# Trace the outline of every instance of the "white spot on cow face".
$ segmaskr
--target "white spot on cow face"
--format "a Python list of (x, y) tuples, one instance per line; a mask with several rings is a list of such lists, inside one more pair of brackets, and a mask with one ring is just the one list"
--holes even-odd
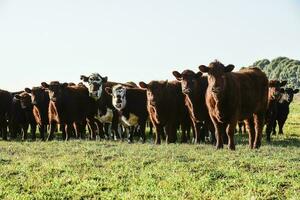
[(130, 112), (128, 120), (127, 118), (123, 116), (121, 118), (121, 122), (126, 126), (130, 126), (128, 127), (133, 126), (139, 125), (138, 124), (139, 118), (135, 115), (131, 113)]
[(285, 102), (290, 103), (290, 95), (287, 93), (283, 93), (285, 94), (282, 94), (280, 98), (279, 103), (284, 103)]
[(125, 108), (127, 102), (126, 97), (126, 88), (123, 86), (119, 84), (115, 86), (112, 89), (112, 103), (115, 108), (120, 111)]
[(91, 96), (97, 99), (99, 99), (101, 97), (103, 89), (102, 88), (103, 80), (102, 82), (102, 78), (98, 73), (94, 73), (90, 75), (88, 79), (89, 88), (89, 92)]

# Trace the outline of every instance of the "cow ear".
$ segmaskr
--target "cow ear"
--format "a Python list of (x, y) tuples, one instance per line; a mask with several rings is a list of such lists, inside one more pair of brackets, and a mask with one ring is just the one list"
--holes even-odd
[(173, 71), (172, 73), (177, 80), (180, 81), (182, 80), (182, 75), (177, 71)]
[(112, 95), (112, 88), (108, 87), (106, 87), (105, 90), (107, 94)]
[(293, 90), (294, 95), (295, 94), (299, 92), (299, 89), (294, 89), (296, 90)]
[(230, 72), (236, 67), (234, 65), (230, 64), (225, 67), (225, 72)]
[[(67, 82), (63, 83), (60, 85), (64, 88), (68, 87), (69, 85), (69, 83), (65, 83)], [(71, 85), (72, 87), (72, 82)], [(75, 84), (74, 83), (74, 85), (75, 85)]]
[(142, 88), (147, 89), (148, 87), (148, 85), (144, 82), (139, 82), (139, 86)]
[(210, 68), (204, 65), (201, 65), (198, 67), (199, 69), (202, 73), (206, 73), (210, 71)]
[(105, 83), (108, 81), (108, 77), (106, 76), (102, 78), (102, 82)]
[(286, 85), (287, 83), (287, 81), (283, 81), (280, 83), (280, 87), (282, 87)]
[(28, 93), (31, 93), (33, 91), (31, 89), (27, 88), (25, 88), (24, 91)]
[(46, 82), (42, 82), (41, 85), (41, 86), (45, 88), (49, 88), (49, 86)]
[(22, 97), (18, 94), (17, 93), (14, 97), (18, 100), (22, 99), (20, 98)]
[(195, 78), (200, 78), (203, 74), (203, 73), (199, 71), (199, 73), (198, 71), (195, 75)]
[(88, 77), (87, 77), (83, 75), (81, 75), (80, 77), (80, 81), (81, 80), (85, 82), (88, 82)]

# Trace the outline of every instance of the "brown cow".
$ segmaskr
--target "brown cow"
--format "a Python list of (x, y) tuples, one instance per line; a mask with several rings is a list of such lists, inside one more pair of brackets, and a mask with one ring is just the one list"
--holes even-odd
[(141, 88), (147, 89), (147, 106), (150, 119), (154, 126), (156, 131), (155, 144), (160, 144), (161, 142), (160, 136), (164, 134), (164, 126), (166, 130), (166, 143), (175, 143), (177, 136), (177, 130), (181, 124), (183, 134), (188, 134), (190, 127), (191, 121), (189, 117), (187, 108), (184, 103), (184, 97), (181, 91), (181, 86), (180, 82), (176, 81), (152, 81), (148, 84), (141, 82), (139, 84)]
[(65, 124), (65, 140), (68, 140), (73, 129), (77, 138), (84, 134), (79, 130), (83, 130), (79, 126), (85, 126), (86, 122), (87, 112), (86, 106), (89, 102), (89, 96), (88, 89), (84, 87), (76, 86), (70, 86), (66, 83), (60, 83), (57, 81), (53, 81), (49, 84), (42, 82), (41, 84), (43, 87), (49, 89), (49, 99), (50, 97), (49, 110), (50, 133), (47, 140), (53, 139), (53, 135), (56, 128), (56, 123)]
[(25, 89), (26, 92), (30, 94), (31, 94), (31, 96), (33, 107), (33, 113), (35, 120), (39, 127), (40, 136), (42, 140), (45, 140), (45, 133), (47, 133), (47, 126), (49, 123), (48, 113), (49, 101), (49, 96), (48, 92), (45, 88), (41, 87), (33, 87), (32, 89), (26, 88)]
[(213, 137), (213, 143), (215, 138), (214, 128), (213, 124), (210, 118), (207, 107), (205, 101), (205, 95), (208, 85), (207, 76), (202, 76), (201, 72), (196, 73), (191, 70), (184, 70), (181, 74), (177, 71), (173, 71), (173, 75), (175, 76), (177, 80), (181, 82), (182, 91), (185, 97), (185, 103), (188, 108), (190, 116), (192, 120), (195, 132), (194, 142), (200, 142), (200, 137), (203, 143), (205, 139), (205, 135), (208, 135), (208, 132), (202, 131), (202, 134), (200, 134), (200, 129), (203, 121), (204, 123), (204, 130), (210, 130)]
[(204, 73), (208, 73), (208, 88), (206, 94), (206, 101), (212, 121), (213, 121), (216, 131), (217, 142), (216, 146), (218, 149), (223, 147), (222, 133), (226, 132), (228, 139), (228, 145), (229, 149), (233, 150), (235, 149), (234, 134), (238, 119), (239, 120), (246, 120), (247, 127), (249, 134), (249, 144), (250, 148), (260, 148), (261, 142), (262, 132), (268, 100), (268, 80), (265, 74), (260, 69), (251, 67), (249, 68), (243, 69), (237, 72), (230, 72), (234, 69), (234, 65), (225, 66), (218, 61), (211, 62), (208, 67), (203, 65), (199, 66), (200, 71)]
[(282, 87), (285, 85), (286, 85), (287, 81), (283, 81), (281, 82), (277, 80), (270, 80), (269, 83), (269, 90), (268, 103), (268, 107), (266, 115), (266, 130), (267, 142), (270, 142), (271, 140), (271, 133), (275, 126), (277, 113), (278, 109), (277, 104), (279, 101), (281, 97), (281, 88)]

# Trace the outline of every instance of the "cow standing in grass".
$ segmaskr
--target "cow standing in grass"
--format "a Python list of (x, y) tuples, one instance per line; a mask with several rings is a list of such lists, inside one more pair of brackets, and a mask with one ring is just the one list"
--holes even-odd
[(147, 90), (147, 107), (150, 119), (156, 130), (155, 144), (161, 144), (161, 137), (164, 133), (164, 126), (166, 133), (166, 143), (172, 143), (176, 142), (177, 136), (177, 130), (181, 124), (182, 134), (188, 135), (189, 133), (191, 122), (188, 112), (187, 108), (184, 102), (184, 97), (181, 91), (181, 85), (179, 81), (152, 81), (148, 84), (141, 82), (139, 83), (140, 87)]
[(145, 142), (146, 138), (145, 137), (145, 130), (146, 122), (148, 117), (147, 106), (147, 97), (145, 89), (135, 88), (128, 88), (124, 85), (118, 84), (111, 88), (107, 87), (106, 92), (112, 96), (112, 101), (113, 105), (119, 112), (120, 121), (125, 127), (129, 127), (130, 131), (128, 137), (128, 142), (133, 142), (133, 138), (134, 132), (133, 132), (137, 127), (142, 142)]
[(13, 95), (9, 92), (4, 90), (0, 90), (0, 132), (3, 140), (7, 140), (7, 136), (8, 130), (7, 132), (8, 126), (8, 121), (7, 121), (11, 113), (11, 108), (13, 97)]
[(40, 136), (42, 140), (45, 140), (45, 135), (47, 132), (47, 126), (49, 123), (48, 111), (49, 105), (49, 100), (50, 102), (48, 91), (43, 87), (33, 87), (32, 89), (26, 88), (25, 89), (26, 92), (31, 95), (31, 98), (33, 106), (33, 114), (36, 122), (39, 128)]
[(287, 81), (283, 81), (281, 82), (277, 80), (270, 80), (269, 83), (269, 88), (268, 103), (268, 107), (266, 115), (266, 130), (267, 142), (270, 142), (271, 140), (271, 133), (275, 126), (278, 109), (277, 105), (281, 97), (282, 93), (285, 90), (280, 87), (282, 87), (286, 85)]
[(208, 88), (206, 94), (206, 103), (208, 107), (209, 113), (215, 127), (217, 143), (216, 146), (218, 149), (223, 147), (222, 133), (226, 133), (228, 137), (228, 149), (235, 150), (234, 134), (237, 123), (240, 120), (245, 120), (249, 135), (249, 144), (250, 148), (259, 148), (261, 144), (262, 131), (264, 123), (268, 100), (268, 80), (265, 74), (259, 68), (246, 68), (236, 72), (230, 72), (234, 69), (234, 65), (225, 66), (218, 61), (211, 62), (208, 67), (203, 65), (199, 66), (200, 71), (204, 73), (208, 73)]
[(59, 83), (58, 81), (54, 81), (49, 84), (45, 83), (46, 82), (41, 83), (42, 87), (49, 89), (49, 96), (50, 100), (49, 105), (49, 109), (50, 133), (47, 140), (52, 140), (54, 136), (54, 132), (56, 128), (56, 123), (65, 125), (65, 135), (64, 139), (68, 140), (74, 129), (77, 138), (82, 137), (84, 133), (82, 127), (85, 127), (86, 123), (87, 111), (86, 106), (89, 102), (89, 98), (88, 89), (84, 87), (78, 86), (70, 86), (66, 83)]
[(274, 124), (272, 133), (275, 135), (276, 133), (276, 126), (278, 122), (279, 130), (279, 134), (283, 134), (283, 128), (286, 121), (288, 117), (290, 109), (289, 108), (290, 103), (293, 101), (294, 94), (298, 93), (300, 89), (285, 88), (281, 96), (281, 97), (277, 103), (277, 112), (275, 124)]
[[(209, 129), (213, 137), (212, 142), (214, 142), (215, 138), (214, 127), (209, 115), (207, 107), (205, 101), (205, 94), (207, 89), (208, 83), (206, 76), (202, 76), (201, 72), (196, 73), (191, 70), (184, 70), (181, 74), (177, 71), (173, 71), (173, 75), (175, 76), (177, 80), (181, 82), (182, 91), (185, 96), (185, 103), (188, 108), (190, 116), (192, 120), (195, 132), (194, 138), (194, 142), (199, 143), (201, 138), (202, 142), (208, 134)], [(202, 127), (202, 133), (200, 131)]]

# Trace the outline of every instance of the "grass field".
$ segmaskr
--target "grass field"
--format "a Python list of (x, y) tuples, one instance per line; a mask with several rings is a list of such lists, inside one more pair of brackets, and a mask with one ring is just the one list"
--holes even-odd
[(272, 145), (267, 145), (264, 138), (263, 146), (258, 150), (249, 150), (247, 146), (247, 136), (236, 135), (237, 150), (233, 152), (226, 149), (217, 151), (210, 145), (173, 144), (156, 146), (149, 143), (145, 144), (130, 144), (119, 142), (97, 141), (74, 141), (64, 142), (60, 141), (46, 142), (8, 142), (0, 141), (0, 199), (300, 199), (300, 100), (292, 104), (292, 112), (285, 128), (285, 135), (274, 136)]

